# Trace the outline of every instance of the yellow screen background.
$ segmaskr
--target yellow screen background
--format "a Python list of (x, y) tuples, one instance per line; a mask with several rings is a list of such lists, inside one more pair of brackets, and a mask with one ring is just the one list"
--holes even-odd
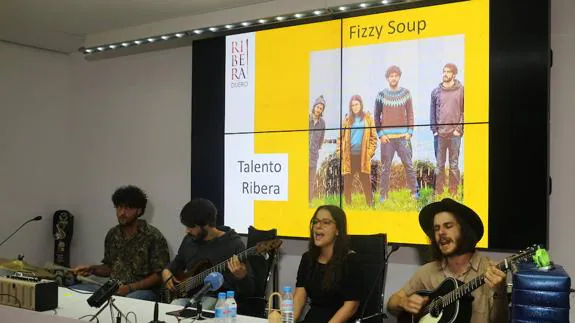
[[(488, 121), (489, 99), (489, 0), (471, 0), (463, 2), (372, 15), (256, 32), (255, 125), (256, 132), (272, 129), (297, 130), (308, 129), (309, 103), (309, 60), (310, 52), (359, 46), (443, 36), (464, 34), (465, 41), (465, 120), (479, 120)], [(289, 157), (288, 198), (287, 202), (265, 201), (256, 201), (254, 208), (254, 225), (260, 229), (277, 228), (280, 236), (309, 237), (309, 223), (314, 210), (309, 208), (307, 203), (308, 173), (308, 131), (290, 131), (255, 134), (255, 153), (287, 153)], [(464, 202), (478, 213), (484, 222), (485, 234), (477, 246), (488, 247), (488, 124), (469, 126), (465, 127), (464, 162), (463, 168), (465, 173)], [(386, 212), (346, 210), (349, 234), (387, 233), (389, 242), (416, 244), (427, 244), (428, 240), (418, 225), (418, 212)], [(421, 34), (409, 33), (386, 35), (381, 39), (349, 39), (349, 25), (370, 25), (385, 24), (389, 21), (417, 21), (426, 20), (426, 28)]]

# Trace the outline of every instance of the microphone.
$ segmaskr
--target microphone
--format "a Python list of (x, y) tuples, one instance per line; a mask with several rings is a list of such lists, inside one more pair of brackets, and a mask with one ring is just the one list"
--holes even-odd
[(30, 222), (36, 221), (40, 221), (42, 218), (42, 216), (37, 216), (33, 218), (29, 220), (28, 220), (21, 225), (11, 234), (4, 240), (1, 243), (0, 241), (0, 246), (1, 246), (6, 242), (23, 227)]
[[(365, 312), (367, 308), (367, 305), (374, 291), (378, 281), (384, 273), (383, 282), (383, 289), (381, 297), (383, 302), (384, 297), (386, 276), (387, 276), (387, 266), (389, 257), (401, 247), (395, 244), (391, 246), (391, 250), (384, 256), (384, 260), (380, 269), (377, 277), (375, 280), (376, 283), (373, 285), (369, 293), (364, 302), (361, 314), (355, 323), (359, 323), (370, 318), (382, 315), (384, 319), (388, 317), (383, 312), (383, 307), (380, 310), (380, 312), (365, 318), (364, 317)], [(385, 306), (385, 304), (381, 305)]]
[(110, 279), (97, 290), (93, 293), (91, 297), (87, 299), (87, 303), (92, 307), (99, 307), (103, 305), (108, 299), (116, 293), (120, 285), (118, 281), (113, 279)]
[(221, 273), (217, 272), (211, 272), (204, 280), (204, 285), (190, 300), (187, 304), (186, 307), (192, 306), (200, 300), (202, 296), (203, 296), (209, 291), (215, 291), (219, 289), (223, 284), (223, 277)]

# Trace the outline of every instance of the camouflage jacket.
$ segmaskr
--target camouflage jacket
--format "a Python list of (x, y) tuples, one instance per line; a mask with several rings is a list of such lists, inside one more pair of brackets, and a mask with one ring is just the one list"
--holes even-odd
[(110, 278), (118, 280), (125, 284), (136, 282), (143, 279), (153, 273), (160, 273), (169, 261), (169, 255), (168, 246), (166, 240), (160, 231), (156, 228), (150, 225), (144, 220), (138, 220), (138, 232), (133, 236), (127, 239), (119, 224), (108, 231), (105, 240), (105, 254), (102, 263), (108, 266), (111, 270)]

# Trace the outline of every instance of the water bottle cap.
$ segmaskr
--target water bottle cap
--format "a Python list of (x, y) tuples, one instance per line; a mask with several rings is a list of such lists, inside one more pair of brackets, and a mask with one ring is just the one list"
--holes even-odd
[(234, 291), (227, 291), (226, 295), (228, 299), (229, 298), (233, 298), (234, 296)]
[(291, 286), (285, 286), (283, 289), (284, 293), (291, 293), (292, 291), (292, 290)]
[(224, 299), (226, 298), (226, 294), (225, 292), (221, 292), (219, 293), (218, 294), (218, 299)]

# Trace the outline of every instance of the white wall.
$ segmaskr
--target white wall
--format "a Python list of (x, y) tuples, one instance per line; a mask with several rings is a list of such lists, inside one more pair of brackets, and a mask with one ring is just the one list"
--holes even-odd
[[(575, 238), (573, 231), (575, 227), (575, 204), (574, 193), (575, 173), (572, 168), (575, 163), (575, 151), (573, 147), (573, 139), (575, 135), (575, 93), (573, 89), (575, 81), (575, 31), (575, 22), (572, 18), (575, 14), (575, 1), (569, 0), (557, 0), (552, 2), (552, 20), (551, 27), (552, 31), (551, 44), (554, 54), (554, 62), (551, 72), (551, 145), (550, 170), (553, 182), (552, 193), (550, 203), (550, 252), (553, 261), (564, 266), (573, 280), (575, 276), (575, 260), (573, 249)], [(572, 293), (570, 319), (575, 321), (575, 308), (574, 304), (575, 294)]]
[(74, 264), (101, 260), (103, 256), (103, 240), (108, 229), (118, 223), (110, 197), (118, 186), (129, 184), (137, 185), (147, 192), (150, 202), (144, 218), (161, 230), (173, 248), (177, 248), (184, 232), (179, 220), (179, 212), (190, 196), (191, 122), (191, 61), (192, 49), (190, 47), (95, 62), (86, 62), (79, 54), (71, 57), (72, 75), (72, 100), (74, 139), (73, 145), (76, 161), (74, 166), (76, 186), (70, 197), (70, 208), (78, 218), (73, 249)]
[(47, 261), (53, 261), (52, 215), (55, 211), (68, 205), (71, 187), (71, 177), (68, 169), (76, 155), (69, 149), (68, 143), (70, 124), (68, 96), (70, 64), (67, 56), (13, 45), (0, 42), (0, 220), (0, 239), (2, 240), (26, 220), (39, 215), (44, 217), (43, 221), (30, 223), (0, 248), (0, 257), (12, 259), (23, 253), (27, 262), (43, 265)]

